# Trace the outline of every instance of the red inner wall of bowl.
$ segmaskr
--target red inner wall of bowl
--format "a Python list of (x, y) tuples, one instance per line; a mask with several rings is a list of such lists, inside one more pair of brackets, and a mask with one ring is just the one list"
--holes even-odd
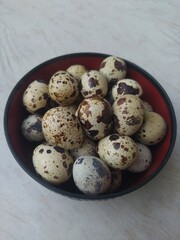
[[(24, 77), (18, 86), (9, 107), (8, 116), (8, 130), (11, 143), (16, 155), (20, 160), (22, 165), (34, 172), (35, 172), (32, 163), (32, 152), (35, 146), (35, 145), (25, 140), (21, 133), (21, 124), (23, 120), (28, 114), (22, 105), (22, 97), (23, 93), (27, 87), (33, 80), (38, 79), (43, 79), (48, 82), (50, 78), (56, 71), (60, 70), (64, 70), (68, 67), (73, 64), (80, 64), (84, 65), (89, 69), (99, 69), (100, 64), (104, 57), (86, 56), (79, 56), (81, 57), (76, 57), (61, 59), (57, 59), (47, 64), (42, 65), (29, 73)], [(168, 131), (165, 139), (160, 143), (152, 148), (153, 156), (153, 162), (150, 168), (145, 172), (137, 175), (136, 179), (128, 186), (131, 187), (143, 182), (160, 167), (163, 161), (170, 146), (171, 136), (172, 132), (171, 125), (171, 120), (169, 115), (169, 111), (165, 101), (154, 85), (141, 73), (132, 66), (128, 64), (128, 73), (127, 77), (137, 80), (143, 88), (144, 92), (143, 99), (149, 102), (152, 106), (155, 112), (157, 112), (162, 115), (165, 119), (168, 127)]]

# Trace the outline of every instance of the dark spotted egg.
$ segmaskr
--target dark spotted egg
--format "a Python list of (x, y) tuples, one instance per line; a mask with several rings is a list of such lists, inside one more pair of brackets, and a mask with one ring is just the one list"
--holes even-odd
[(111, 174), (109, 169), (105, 163), (100, 159), (96, 157), (92, 156), (82, 156), (78, 158), (77, 158), (73, 165), (73, 178), (76, 185), (79, 190), (84, 193), (90, 195), (95, 195), (103, 193), (109, 188), (111, 181)]
[(143, 122), (144, 114), (144, 109), (141, 100), (136, 96), (128, 94), (129, 95), (123, 95), (118, 97), (114, 103), (112, 107), (113, 109), (113, 116), (114, 126), (117, 132), (121, 135), (125, 135), (130, 136), (137, 132), (138, 130), (141, 126)]
[(87, 135), (91, 138), (95, 140), (97, 140), (101, 139), (108, 134), (111, 126), (112, 116), (112, 109), (108, 101), (101, 97), (97, 96), (93, 96), (93, 97), (85, 99), (81, 102), (78, 109), (76, 113)]
[(59, 147), (52, 146), (45, 144), (41, 144), (35, 148), (33, 154), (33, 165), (37, 173), (45, 180), (53, 184), (57, 185), (67, 181), (71, 176), (72, 173), (73, 159), (67, 151)]
[(120, 95), (130, 94), (135, 95), (140, 97), (143, 93), (143, 90), (140, 84), (136, 81), (132, 79), (122, 79), (124, 80), (120, 80), (113, 86), (112, 91), (112, 95), (114, 100), (118, 98), (119, 94)]
[(52, 99), (59, 104), (63, 106), (67, 106), (70, 105), (75, 102), (79, 94), (79, 85), (78, 80), (74, 77), (68, 72), (60, 70), (61, 71), (56, 72), (51, 78), (49, 82), (49, 94)]
[(29, 115), (22, 123), (22, 132), (25, 138), (30, 141), (36, 141), (36, 142), (40, 141), (44, 139), (44, 135), (42, 129), (42, 117), (36, 114), (31, 114), (33, 115)]
[(135, 143), (130, 137), (126, 136), (121, 136), (117, 134), (112, 134), (108, 136), (99, 141), (97, 149), (98, 154), (100, 158), (101, 159), (110, 167), (116, 169), (122, 170), (126, 169), (134, 163), (136, 159), (137, 155), (137, 147)]
[(80, 147), (83, 142), (83, 132), (81, 126), (77, 117), (75, 116), (74, 111), (71, 106), (61, 106), (50, 109), (46, 112), (42, 119), (42, 127), (43, 131), (46, 141), (53, 145), (61, 147), (69, 150), (74, 149)]
[(110, 56), (106, 58), (101, 62), (100, 69), (99, 69), (102, 74), (104, 74), (109, 81), (112, 85), (117, 82), (117, 81), (125, 78), (127, 73), (127, 68), (126, 64), (124, 60), (118, 57), (114, 56)]
[(43, 108), (47, 105), (48, 97), (49, 99), (48, 89), (48, 85), (41, 80), (35, 80), (28, 86), (23, 95), (23, 105), (27, 108), (25, 109), (31, 113), (33, 113)]
[(108, 81), (106, 77), (103, 74), (96, 70), (92, 70), (83, 74), (81, 78), (81, 92), (84, 98), (93, 97), (91, 96), (97, 95), (103, 97), (105, 97), (107, 93), (108, 89)]
[(160, 114), (153, 112), (147, 112), (146, 110), (144, 121), (142, 125), (136, 134), (138, 141), (146, 145), (154, 145), (162, 141), (165, 136), (167, 131), (167, 127), (166, 123), (164, 119)]

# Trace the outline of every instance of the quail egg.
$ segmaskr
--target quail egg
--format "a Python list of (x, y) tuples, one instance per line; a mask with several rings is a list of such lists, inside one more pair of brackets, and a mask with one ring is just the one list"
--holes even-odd
[(138, 155), (136, 160), (128, 169), (128, 171), (133, 172), (142, 172), (148, 169), (152, 162), (152, 154), (150, 149), (145, 145), (140, 143), (136, 143), (138, 151)]
[(27, 108), (25, 109), (31, 113), (33, 113), (40, 109), (44, 108), (46, 106), (48, 98), (49, 98), (48, 89), (48, 85), (42, 80), (36, 80), (29, 84), (29, 85), (25, 91), (23, 95), (23, 105)]
[(23, 120), (22, 125), (22, 131), (23, 135), (27, 140), (32, 141), (36, 141), (36, 142), (40, 141), (44, 139), (44, 135), (42, 129), (42, 117), (36, 114), (32, 114), (34, 115), (30, 115), (25, 119)]
[(108, 81), (105, 76), (98, 71), (96, 70), (92, 70), (83, 74), (81, 78), (81, 93), (84, 98), (93, 97), (91, 96), (97, 95), (102, 97), (106, 96), (108, 89)]
[(93, 96), (93, 97), (85, 99), (82, 101), (76, 113), (88, 137), (89, 137), (94, 140), (98, 140), (101, 139), (108, 134), (111, 126), (112, 114), (112, 109), (110, 105), (107, 100), (98, 96)]
[(143, 93), (143, 90), (140, 84), (136, 81), (132, 79), (122, 79), (124, 80), (120, 80), (113, 86), (112, 91), (112, 95), (114, 100), (118, 98), (119, 94), (120, 95), (130, 94), (135, 95), (140, 97)]
[(79, 190), (86, 194), (91, 195), (95, 195), (103, 193), (109, 188), (111, 181), (111, 174), (109, 169), (105, 163), (100, 159), (96, 157), (92, 156), (82, 156), (78, 158), (77, 158), (73, 166), (73, 177), (75, 184)]
[(138, 141), (146, 145), (154, 145), (158, 143), (165, 137), (167, 129), (166, 123), (164, 119), (160, 114), (153, 112), (145, 112), (145, 115), (144, 122), (136, 134)]
[(117, 131), (120, 135), (125, 135), (130, 136), (134, 134), (139, 129), (143, 122), (144, 114), (144, 109), (140, 99), (136, 96), (128, 94), (129, 95), (123, 95), (118, 97), (114, 103), (112, 107), (113, 109), (113, 116), (114, 126)]
[(109, 167), (117, 169), (123, 170), (127, 168), (135, 162), (137, 155), (137, 147), (134, 141), (128, 136), (121, 136), (117, 134), (110, 134), (112, 135), (107, 136), (99, 141), (97, 149), (97, 152), (99, 156)]
[(88, 70), (85, 68), (85, 66), (77, 64), (76, 65), (72, 65), (69, 67), (68, 67), (66, 71), (68, 72), (74, 77), (80, 81), (81, 76)]
[(79, 87), (78, 80), (75, 78), (69, 73), (65, 71), (59, 70), (61, 71), (56, 72), (51, 78), (49, 82), (49, 94), (52, 99), (59, 104), (63, 106), (72, 105), (70, 104), (74, 103), (77, 98), (79, 94)]
[(50, 144), (61, 147), (65, 149), (69, 149), (69, 150), (80, 147), (83, 142), (83, 132), (80, 124), (78, 119), (75, 115), (73, 109), (72, 111), (71, 107), (65, 106), (61, 106), (50, 109), (46, 112), (42, 119), (42, 127), (45, 138)]
[(118, 57), (114, 56), (110, 56), (106, 58), (101, 62), (100, 69), (99, 69), (102, 74), (104, 74), (111, 84), (113, 84), (117, 82), (117, 81), (125, 78), (127, 73), (127, 68), (126, 64), (124, 60)]
[(61, 148), (56, 146), (52, 146), (45, 144), (41, 144), (35, 148), (33, 154), (33, 165), (37, 173), (42, 176), (43, 179), (53, 184), (57, 185), (67, 181), (71, 176), (72, 174), (73, 159), (67, 151)]
[(76, 159), (81, 156), (85, 155), (88, 156), (88, 155), (93, 156), (97, 156), (96, 147), (97, 144), (92, 140), (89, 138), (84, 136), (84, 139), (82, 144), (79, 148), (71, 150), (70, 152), (74, 159)]

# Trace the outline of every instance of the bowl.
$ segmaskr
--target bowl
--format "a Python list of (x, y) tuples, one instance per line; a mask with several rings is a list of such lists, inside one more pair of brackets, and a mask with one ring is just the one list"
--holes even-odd
[(25, 90), (30, 83), (36, 79), (43, 79), (47, 82), (54, 73), (59, 70), (66, 70), (70, 65), (77, 64), (82, 64), (88, 69), (98, 70), (101, 62), (105, 58), (110, 55), (98, 53), (75, 53), (61, 56), (49, 60), (37, 66), (27, 73), (16, 85), (13, 89), (9, 97), (5, 108), (4, 119), (4, 127), (6, 139), (13, 156), (26, 173), (30, 175), (32, 178), (45, 187), (57, 193), (78, 199), (105, 199), (112, 198), (124, 195), (136, 190), (151, 181), (161, 170), (165, 165), (169, 159), (175, 143), (176, 135), (176, 120), (174, 110), (171, 102), (167, 94), (161, 85), (147, 72), (135, 64), (124, 59), (127, 65), (127, 78), (131, 78), (137, 80), (142, 86), (144, 91), (144, 95), (143, 99), (149, 102), (152, 106), (155, 112), (157, 112), (163, 116), (166, 121), (168, 129), (167, 134), (163, 141), (152, 147), (153, 159), (152, 165), (145, 172), (137, 174), (130, 173), (126, 171), (123, 172), (123, 183), (121, 188), (117, 192), (109, 193), (93, 196), (86, 195), (80, 192), (76, 187), (72, 179), (65, 183), (59, 186), (55, 186), (43, 180), (35, 171), (32, 162), (32, 154), (33, 150), (37, 144), (29, 142), (22, 136), (21, 129), (21, 123), (28, 114), (22, 104), (22, 97)]

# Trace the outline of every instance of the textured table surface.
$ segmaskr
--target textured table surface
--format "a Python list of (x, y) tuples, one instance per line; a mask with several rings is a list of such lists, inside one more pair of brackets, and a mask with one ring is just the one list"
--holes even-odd
[(143, 188), (125, 196), (105, 201), (82, 201), (72, 200), (52, 192), (41, 186), (27, 175), (17, 164), (9, 150), (4, 136), (3, 125), (3, 110), (9, 94), (16, 83), (25, 73), (40, 63), (56, 56), (74, 52), (100, 52), (120, 56), (137, 64), (152, 74), (161, 84), (167, 92), (174, 106), (178, 122), (180, 118), (179, 98), (180, 90), (180, 1), (176, 0), (145, 0), (113, 0), (93, 0), (89, 1), (57, 0), (0, 0), (0, 122), (0, 186), (0, 240), (19, 240), (23, 239), (44, 240), (70, 239), (123, 240), (171, 240), (180, 239), (180, 136), (178, 131), (176, 145), (169, 161), (160, 174)]

